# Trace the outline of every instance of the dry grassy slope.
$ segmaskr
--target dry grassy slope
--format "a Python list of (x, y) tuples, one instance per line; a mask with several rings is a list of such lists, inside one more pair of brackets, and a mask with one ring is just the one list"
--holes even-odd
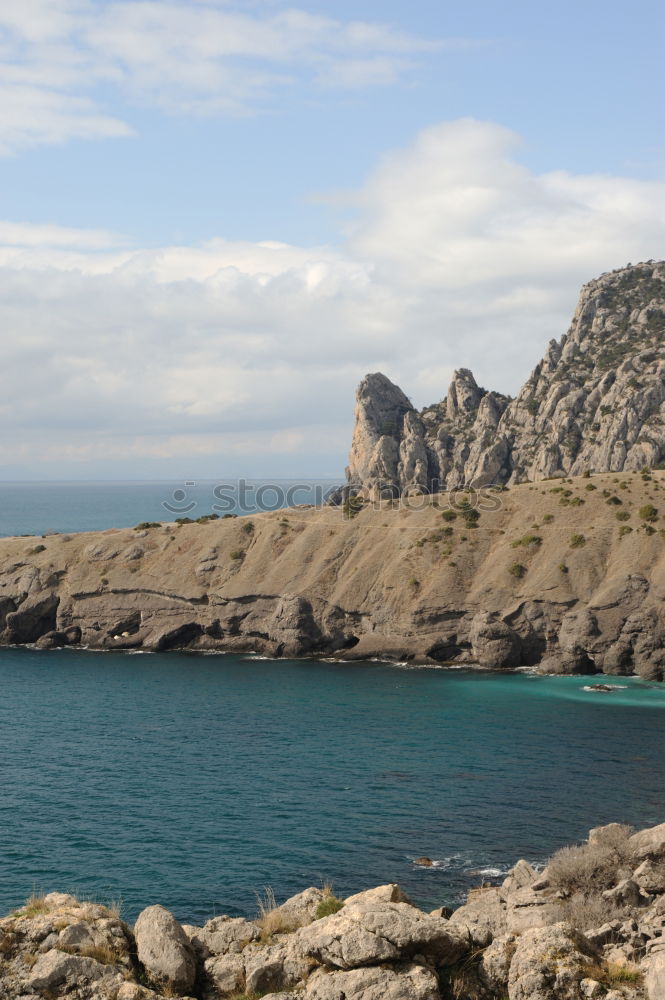
[[(524, 484), (490, 496), (497, 509), (482, 511), (478, 528), (467, 528), (460, 516), (449, 524), (441, 518), (449, 497), (413, 498), (414, 509), (368, 506), (349, 521), (340, 508), (303, 508), (183, 526), (168, 524), (142, 531), (129, 529), (77, 535), (0, 539), (0, 627), (5, 641), (40, 641), (42, 645), (58, 644), (64, 637), (42, 638), (48, 632), (71, 630), (66, 638), (95, 646), (168, 648), (183, 645), (251, 649), (274, 653), (336, 652), (351, 657), (386, 654), (399, 657), (473, 660), (498, 665), (534, 662), (563, 650), (568, 669), (581, 669), (588, 658), (617, 672), (637, 671), (659, 677), (660, 610), (665, 591), (665, 545), (659, 526), (665, 527), (665, 473), (655, 471), (647, 480), (637, 473)], [(636, 630), (651, 635), (646, 653), (623, 626), (632, 613), (646, 617)], [(659, 509), (649, 535), (638, 511), (647, 502)], [(578, 614), (579, 628), (564, 614), (591, 608), (596, 624)], [(516, 547), (512, 543), (531, 533), (542, 542)], [(574, 534), (584, 535), (584, 546), (570, 546)], [(521, 578), (510, 572), (516, 563), (527, 570)], [(495, 626), (485, 612), (510, 626)], [(448, 525), (454, 529), (450, 539), (440, 534)], [(622, 505), (607, 504), (611, 496), (619, 497)], [(616, 512), (631, 515), (621, 523)]]

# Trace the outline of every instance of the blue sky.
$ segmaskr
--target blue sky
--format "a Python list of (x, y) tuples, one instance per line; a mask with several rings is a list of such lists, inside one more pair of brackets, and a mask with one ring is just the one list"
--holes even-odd
[(2, 478), (339, 474), (343, 468), (352, 418), (353, 388), (367, 370), (385, 370), (420, 406), (444, 395), (453, 368), (468, 365), (488, 387), (515, 392), (549, 339), (564, 332), (582, 282), (628, 261), (664, 256), (665, 158), (662, 109), (663, 4), (482, 2), (471, 4), (372, 2), (304, 3), (290, 7), (278, 2), (26, 0), (19, 6), (0, 0), (0, 327), (4, 341), (3, 420), (8, 437), (0, 452)]

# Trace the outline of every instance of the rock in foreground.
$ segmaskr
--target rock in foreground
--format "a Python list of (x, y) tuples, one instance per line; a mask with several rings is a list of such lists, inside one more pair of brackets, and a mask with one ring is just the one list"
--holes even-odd
[(472, 890), (466, 903), (446, 919), (443, 907), (427, 914), (408, 901), (397, 885), (374, 887), (341, 901), (321, 889), (310, 888), (254, 920), (216, 916), (201, 927), (181, 926), (164, 906), (149, 906), (130, 929), (108, 908), (56, 892), (32, 900), (0, 922), (0, 1000), (157, 1000), (192, 997), (200, 1000), (438, 1000), (665, 1000), (665, 825), (635, 834), (626, 826), (612, 824), (592, 830), (586, 843), (558, 851), (540, 872), (520, 859), (501, 885)]

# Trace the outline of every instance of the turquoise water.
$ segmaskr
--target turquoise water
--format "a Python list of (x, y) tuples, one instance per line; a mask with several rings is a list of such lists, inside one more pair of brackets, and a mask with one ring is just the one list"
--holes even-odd
[(268, 509), (277, 509), (294, 504), (319, 502), (340, 481), (324, 480), (237, 480), (221, 479), (216, 481), (130, 482), (52, 482), (18, 483), (0, 482), (0, 536), (100, 530), (133, 526), (142, 521), (167, 521), (183, 515), (194, 518), (214, 512), (243, 514)]
[[(262, 660), (236, 656), (152, 655), (0, 649), (0, 784), (0, 912), (17, 905), (35, 888), (69, 890), (100, 899), (122, 899), (128, 920), (147, 904), (162, 901), (183, 921), (199, 922), (216, 913), (254, 914), (256, 892), (269, 885), (281, 899), (311, 884), (331, 881), (339, 895), (396, 880), (423, 906), (459, 902), (460, 894), (485, 877), (497, 877), (520, 856), (539, 862), (560, 845), (584, 836), (590, 826), (616, 819), (642, 825), (665, 821), (664, 751), (665, 689), (622, 677), (625, 688), (608, 695), (584, 691), (585, 678), (401, 668), (384, 664)], [(411, 861), (424, 853), (438, 863), (433, 869), (417, 869)]]

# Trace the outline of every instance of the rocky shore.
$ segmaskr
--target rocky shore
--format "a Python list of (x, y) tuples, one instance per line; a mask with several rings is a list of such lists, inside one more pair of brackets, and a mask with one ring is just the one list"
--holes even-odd
[(585, 843), (556, 852), (545, 869), (537, 872), (526, 860), (519, 860), (500, 886), (483, 885), (471, 891), (466, 903), (453, 912), (443, 906), (427, 914), (414, 905), (395, 884), (382, 885), (340, 901), (329, 888), (309, 888), (278, 906), (266, 901), (255, 919), (217, 915), (201, 927), (180, 924), (164, 906), (154, 904), (143, 911), (131, 929), (114, 909), (57, 892), (31, 899), (0, 922), (0, 997), (4, 1000), (160, 1000), (179, 997), (206, 1000), (511, 1000), (662, 1000), (665, 995), (665, 824), (636, 833), (617, 823), (593, 829)]
[(634, 674), (656, 681), (665, 677), (665, 473), (644, 471), (527, 483), (495, 491), (445, 493), (343, 507), (293, 508), (259, 515), (182, 524), (167, 523), (85, 534), (0, 539), (0, 643), (49, 647), (66, 646), (105, 650), (253, 651), (269, 656), (332, 656), (350, 660), (379, 657), (411, 662), (473, 664), (488, 668), (534, 667), (548, 672)]

